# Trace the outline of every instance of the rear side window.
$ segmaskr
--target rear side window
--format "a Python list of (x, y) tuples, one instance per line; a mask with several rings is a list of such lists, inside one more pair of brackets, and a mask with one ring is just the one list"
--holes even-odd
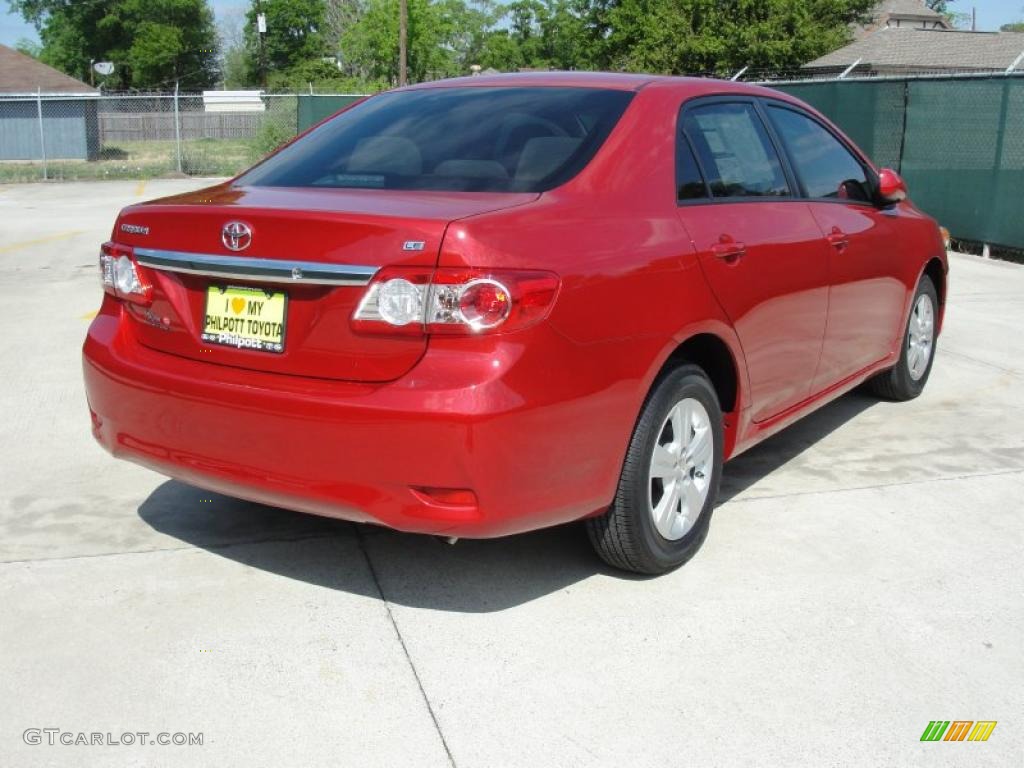
[(789, 156), (807, 196), (813, 198), (847, 199), (863, 202), (871, 201), (870, 189), (864, 168), (851, 152), (829, 131), (816, 121), (803, 114), (784, 107), (769, 106), (768, 111), (773, 122), (786, 147)]
[(706, 186), (689, 142), (685, 135), (681, 134), (677, 136), (677, 155), (676, 162), (677, 184), (677, 197), (678, 201), (704, 199), (708, 197)]
[(375, 96), (332, 119), (241, 177), (237, 184), (259, 186), (471, 191), (545, 191), (569, 180), (590, 161), (628, 106), (633, 92), (586, 88), (525, 88), (445, 87), (388, 93)]
[(761, 120), (753, 106), (747, 103), (716, 103), (688, 109), (684, 112), (683, 127), (696, 152), (712, 195), (716, 198), (745, 197), (785, 197), (791, 194), (780, 160)]

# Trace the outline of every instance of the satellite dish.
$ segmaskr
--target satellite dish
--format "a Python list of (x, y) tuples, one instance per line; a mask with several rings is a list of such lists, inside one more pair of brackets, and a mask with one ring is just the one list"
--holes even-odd
[(94, 69), (98, 74), (106, 76), (112, 74), (115, 68), (113, 62), (95, 62), (93, 66)]

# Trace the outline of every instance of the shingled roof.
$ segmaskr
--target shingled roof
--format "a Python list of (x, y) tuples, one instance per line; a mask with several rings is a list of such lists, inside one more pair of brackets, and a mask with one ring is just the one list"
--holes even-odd
[(1024, 51), (1024, 34), (1004, 32), (996, 33), (889, 27), (881, 29), (863, 38), (804, 65), (807, 69), (846, 68), (860, 59), (862, 68), (875, 68), (915, 70), (960, 71), (1006, 70)]
[(6, 46), (0, 44), (0, 93), (35, 93), (37, 89), (49, 94), (89, 94), (96, 93), (96, 89), (41, 62)]

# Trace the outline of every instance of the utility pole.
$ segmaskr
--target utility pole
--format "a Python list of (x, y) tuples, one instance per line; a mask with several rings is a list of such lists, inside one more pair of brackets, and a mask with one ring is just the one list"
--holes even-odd
[(399, 86), (403, 86), (407, 85), (407, 31), (408, 21), (407, 0), (399, 0)]
[(260, 0), (255, 0), (254, 4), (256, 13), (258, 44), (258, 58), (260, 78), (263, 89), (266, 90), (267, 86), (267, 70), (265, 58), (264, 38), (267, 30), (266, 17), (261, 9)]

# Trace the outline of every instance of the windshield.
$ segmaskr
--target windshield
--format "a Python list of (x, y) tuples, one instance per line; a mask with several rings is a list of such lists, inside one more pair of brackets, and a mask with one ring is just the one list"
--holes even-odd
[(589, 162), (621, 116), (633, 96), (632, 92), (583, 88), (512, 88), (454, 87), (393, 92), (375, 96), (332, 119), (242, 176), (236, 183), (251, 186), (351, 188), (422, 190), (537, 192), (553, 188), (574, 176)]

